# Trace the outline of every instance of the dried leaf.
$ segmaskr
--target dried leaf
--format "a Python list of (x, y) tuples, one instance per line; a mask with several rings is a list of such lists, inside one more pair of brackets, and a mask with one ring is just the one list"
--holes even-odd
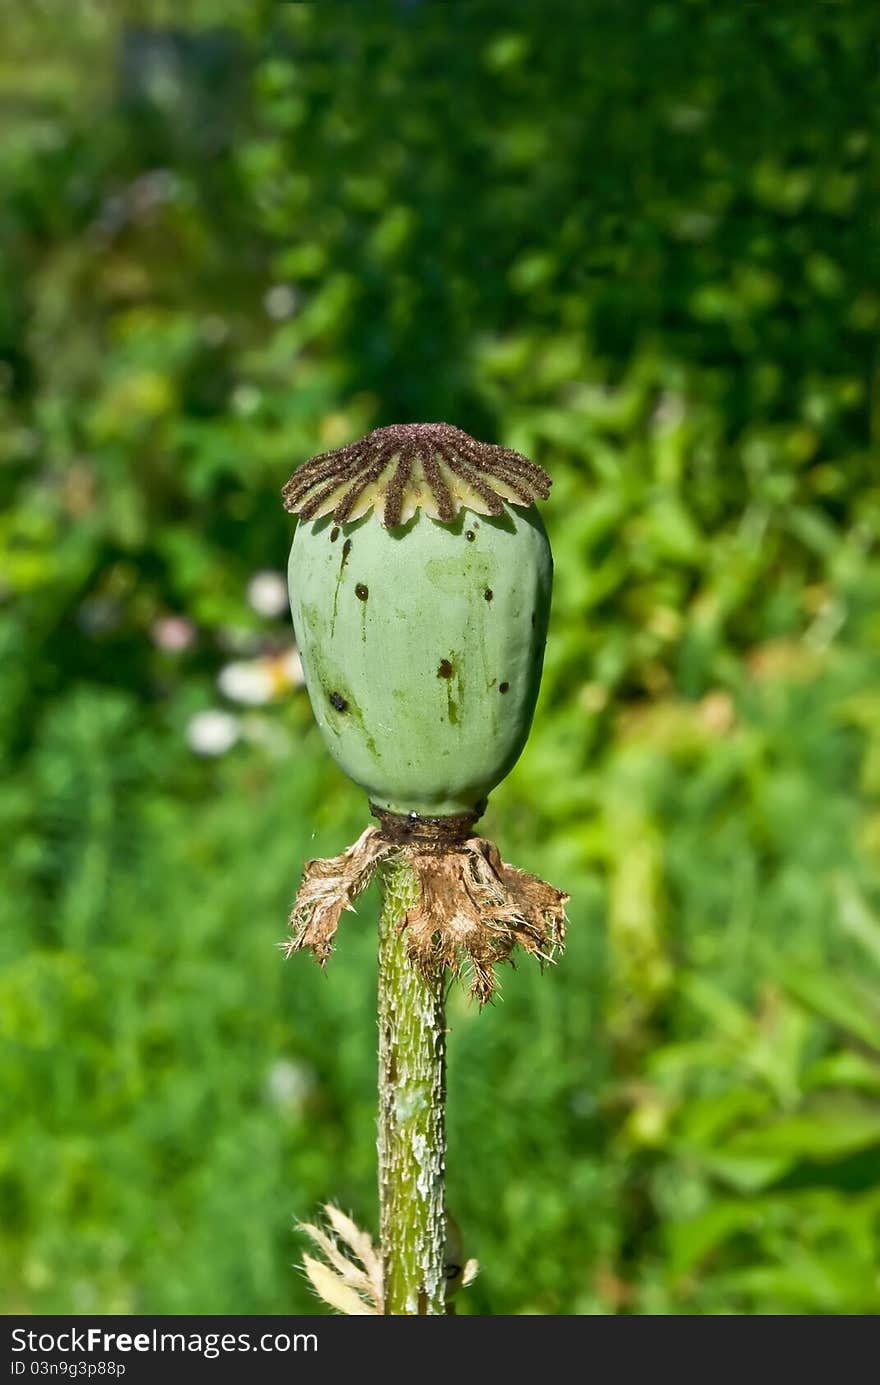
[[(299, 1223), (299, 1228), (309, 1237), (329, 1264), (325, 1265), (308, 1256), (304, 1256), (304, 1267), (316, 1291), (332, 1307), (347, 1314), (382, 1314), (383, 1307), (382, 1263), (371, 1237), (335, 1206), (328, 1203), (322, 1209), (328, 1220), (327, 1228), (307, 1223)], [(360, 1308), (340, 1307), (343, 1302), (351, 1304), (351, 1293), (356, 1295)], [(356, 1264), (340, 1249), (339, 1240), (361, 1264)], [(318, 1263), (322, 1272), (317, 1280), (312, 1268)]]
[(309, 1236), (313, 1243), (344, 1282), (360, 1293), (372, 1298), (374, 1287), (365, 1270), (359, 1268), (344, 1256), (330, 1236), (320, 1228), (310, 1224), (301, 1223), (298, 1228)]
[(470, 1258), (465, 1264), (462, 1277), (462, 1287), (466, 1287), (473, 1283), (479, 1272), (479, 1264), (478, 1260), (474, 1258)]
[(306, 1254), (303, 1258), (303, 1267), (315, 1291), (322, 1300), (341, 1314), (348, 1315), (377, 1315), (379, 1310), (365, 1301), (328, 1266)]
[(352, 1250), (358, 1257), (363, 1265), (373, 1290), (377, 1302), (381, 1304), (383, 1293), (382, 1261), (369, 1234), (361, 1229), (335, 1205), (327, 1203), (323, 1209), (335, 1232)]

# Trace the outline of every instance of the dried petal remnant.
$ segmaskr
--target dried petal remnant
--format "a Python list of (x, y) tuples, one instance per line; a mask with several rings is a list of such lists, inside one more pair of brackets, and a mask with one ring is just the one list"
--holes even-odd
[(408, 521), (420, 507), (430, 517), (450, 523), (462, 508), (489, 515), (502, 514), (505, 501), (526, 507), (549, 495), (550, 479), (542, 469), (512, 449), (478, 441), (447, 422), (426, 424), (399, 424), (375, 430), (362, 439), (309, 459), (294, 472), (282, 491), (285, 509), (309, 521), (331, 513), (337, 525), (358, 519), (374, 508), (381, 509), (383, 526), (392, 529)]
[(282, 945), (287, 956), (302, 948), (310, 948), (319, 964), (323, 965), (330, 955), (340, 916), (344, 909), (353, 910), (353, 901), (371, 881), (379, 862), (394, 848), (379, 836), (375, 828), (369, 827), (346, 851), (333, 858), (306, 861), (303, 878), (290, 914), (292, 937)]
[(446, 965), (457, 975), (470, 972), (470, 993), (484, 1005), (496, 991), (495, 966), (508, 960), (517, 944), (541, 962), (553, 962), (555, 952), (563, 950), (565, 935), (565, 905), (569, 896), (541, 879), (504, 863), (496, 846), (484, 838), (472, 837), (458, 850), (441, 855), (410, 849), (409, 854), (420, 884), (419, 902), (406, 917), (409, 955), (415, 964), (427, 972)]
[(381, 861), (393, 852), (405, 852), (419, 880), (419, 900), (404, 918), (409, 954), (414, 964), (429, 975), (446, 965), (457, 975), (470, 974), (470, 992), (484, 1005), (496, 991), (495, 966), (509, 959), (517, 944), (540, 961), (549, 963), (564, 946), (566, 894), (546, 882), (503, 862), (496, 845), (476, 835), (442, 853), (414, 845), (401, 846), (384, 838), (380, 829), (369, 827), (348, 850), (335, 858), (309, 861), (291, 913), (292, 938), (283, 945), (287, 955), (308, 946), (322, 966), (329, 957), (341, 914), (369, 883)]

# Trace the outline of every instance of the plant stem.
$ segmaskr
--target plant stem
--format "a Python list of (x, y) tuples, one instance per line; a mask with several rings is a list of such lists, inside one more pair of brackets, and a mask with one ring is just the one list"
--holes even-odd
[(443, 968), (426, 977), (407, 957), (405, 934), (401, 926), (407, 909), (417, 902), (419, 888), (415, 874), (404, 853), (389, 858), (381, 868), (382, 903), (379, 927), (379, 1189), (386, 1315), (437, 1315), (445, 1313), (445, 1219), (444, 1196), (445, 1144), (445, 1031)]

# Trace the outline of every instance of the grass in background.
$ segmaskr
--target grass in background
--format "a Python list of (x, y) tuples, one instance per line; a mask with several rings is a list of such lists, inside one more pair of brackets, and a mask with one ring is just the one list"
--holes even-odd
[(534, 454), (555, 476), (547, 517), (558, 569), (546, 677), (531, 743), (485, 819), (507, 856), (572, 890), (570, 950), (552, 973), (508, 972), (501, 1002), (481, 1017), (457, 995), (451, 1002), (449, 1203), (484, 1271), (459, 1310), (487, 1313), (859, 1313), (876, 1311), (880, 1168), (880, 518), (872, 364), (880, 288), (864, 250), (870, 215), (869, 138), (877, 19), (845, 8), (762, 12), (658, 5), (636, 26), (622, 10), (420, 4), (368, 14), (293, 5), (276, 15), (215, 0), (182, 22), (156, 6), (73, 6), (67, 28), (17, 17), (0, 75), (0, 208), (8, 269), (0, 298), (0, 713), (4, 889), (0, 895), (0, 1273), (6, 1312), (309, 1312), (292, 1222), (329, 1196), (374, 1224), (374, 902), (347, 923), (327, 976), (276, 951), (303, 857), (336, 852), (364, 822), (365, 806), (325, 758), (298, 679), (275, 581), (291, 537), (277, 491), (298, 460), (383, 422), (441, 417)]

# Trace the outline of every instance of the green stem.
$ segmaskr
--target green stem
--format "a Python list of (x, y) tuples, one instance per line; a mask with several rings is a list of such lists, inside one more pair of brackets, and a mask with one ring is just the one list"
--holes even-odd
[(389, 859), (381, 869), (382, 907), (380, 917), (379, 966), (379, 1183), (386, 1315), (437, 1315), (445, 1313), (445, 1243), (444, 1172), (445, 1032), (443, 969), (427, 980), (408, 960), (402, 924), (407, 909), (418, 900), (418, 882), (406, 856), (401, 854)]

